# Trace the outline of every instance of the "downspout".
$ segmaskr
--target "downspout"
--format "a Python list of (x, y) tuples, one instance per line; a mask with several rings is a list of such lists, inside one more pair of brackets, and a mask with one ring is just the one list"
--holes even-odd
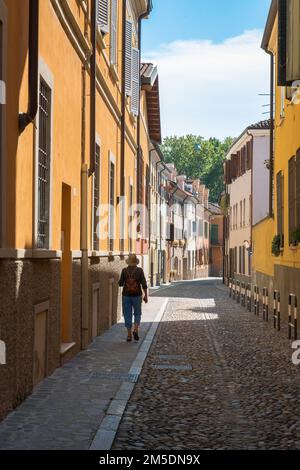
[[(151, 208), (152, 204), (151, 203), (152, 198), (151, 197), (151, 186), (149, 181), (149, 187), (148, 189), (149, 193), (148, 202), (149, 200), (148, 217), (148, 230), (149, 236), (148, 234), (149, 239), (150, 257), (150, 281), (152, 288), (153, 286), (153, 269), (151, 265), (152, 261), (151, 260), (151, 214), (152, 216)], [(152, 153), (156, 151), (155, 147), (154, 149), (150, 149), (149, 154), (149, 172), (151, 178), (152, 172)]]
[[(140, 152), (141, 130), (141, 115), (140, 110), (141, 90), (141, 86), (139, 86), (138, 105), (139, 109), (137, 121), (137, 181), (137, 203), (142, 203), (142, 201), (139, 201), (139, 187), (140, 183), (139, 179), (141, 162), (140, 159)], [(142, 20), (146, 18), (150, 15), (153, 6), (152, 4), (152, 0), (148, 0), (147, 11), (139, 16), (138, 21), (138, 38), (139, 60), (140, 65), (141, 63), (141, 46)]]
[(126, 9), (127, 1), (123, 0), (122, 5), (122, 75), (121, 79), (122, 83), (121, 88), (121, 151), (120, 174), (120, 195), (121, 197), (125, 195), (125, 183), (124, 179), (125, 167), (125, 131), (126, 109), (126, 85), (125, 83), (126, 65)]
[[(254, 186), (254, 182), (253, 177), (254, 171), (253, 166), (254, 168), (254, 135), (252, 134), (248, 131), (248, 135), (251, 136), (252, 140), (251, 142), (252, 148), (252, 158), (251, 167), (252, 165), (251, 172), (251, 197), (250, 218), (250, 238), (249, 242), (251, 251), (252, 252), (253, 232), (253, 204)], [(248, 254), (248, 262), (249, 264), (251, 259), (251, 268), (252, 270), (252, 261), (249, 251)], [(250, 270), (249, 268), (250, 266), (248, 266), (248, 276)]]
[(30, 0), (29, 5), (29, 42), (28, 46), (29, 52), (28, 79), (28, 109), (26, 113), (19, 114), (19, 133), (21, 134), (29, 124), (35, 120), (38, 108), (38, 65), (39, 43), (39, 0)]
[[(162, 218), (161, 209), (162, 203), (161, 184), (161, 175), (165, 168), (164, 168), (159, 172), (159, 176), (158, 180), (160, 185), (159, 188), (159, 192), (160, 210), (159, 214), (160, 218), (159, 222), (160, 228), (160, 264), (159, 268), (160, 282), (161, 284), (162, 274), (161, 270), (162, 256)], [(160, 161), (159, 163), (161, 163)], [(164, 279), (163, 280), (164, 282)]]
[[(90, 80), (91, 93), (90, 114), (90, 144), (94, 138), (94, 145), (90, 149), (90, 170), (85, 160), (86, 126), (86, 121), (85, 117), (86, 109), (86, 76), (87, 62), (84, 64), (82, 73), (83, 77), (82, 100), (82, 156), (81, 179), (81, 256), (82, 254), (81, 263), (81, 349), (85, 349), (89, 341), (88, 335), (89, 327), (89, 304), (88, 259), (88, 179), (92, 172), (94, 165), (94, 156), (92, 159), (92, 150), (95, 149), (95, 118), (93, 121), (93, 114), (95, 111), (92, 101), (96, 102), (92, 98), (92, 70), (93, 54), (96, 58), (96, 49), (94, 49), (94, 43), (90, 58), (90, 71), (91, 75)], [(95, 19), (95, 1), (91, 1), (91, 35), (96, 37), (95, 32), (95, 21), (93, 21), (93, 15)], [(89, 10), (86, 15), (85, 26), (85, 37), (88, 38), (88, 24)]]
[(199, 203), (194, 203), (195, 211), (195, 266), (194, 271), (195, 277), (196, 279), (196, 257), (197, 249), (196, 251), (197, 241), (196, 242), (197, 234), (197, 204)]
[(274, 57), (272, 52), (268, 51), (267, 52), (270, 56), (270, 69), (271, 67), (270, 74), (270, 171), (269, 204), (269, 216), (272, 217), (274, 216), (273, 205), (273, 191), (274, 169)]
[(93, 175), (95, 171), (95, 152), (96, 130), (96, 57), (97, 49), (96, 36), (97, 32), (96, 25), (96, 0), (91, 0), (91, 16), (90, 20), (91, 28), (91, 37), (92, 53), (90, 59), (90, 161), (89, 176)]

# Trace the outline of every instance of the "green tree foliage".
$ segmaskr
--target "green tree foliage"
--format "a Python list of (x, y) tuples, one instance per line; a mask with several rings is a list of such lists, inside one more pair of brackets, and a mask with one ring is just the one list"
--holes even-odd
[(180, 137), (174, 136), (165, 138), (161, 147), (167, 163), (174, 163), (179, 175), (186, 175), (188, 179), (198, 179), (210, 189), (210, 202), (219, 202), (220, 195), (224, 189), (223, 170), (223, 165), (226, 154), (233, 142), (233, 138), (229, 137), (222, 141), (216, 138), (204, 139), (200, 136), (190, 135)]

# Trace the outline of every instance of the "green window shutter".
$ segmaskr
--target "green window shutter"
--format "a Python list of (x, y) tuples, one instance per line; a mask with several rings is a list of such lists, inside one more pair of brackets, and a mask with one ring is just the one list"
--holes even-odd
[(219, 228), (218, 225), (214, 224), (212, 224), (211, 227), (211, 243), (215, 245), (216, 244), (218, 243), (219, 232)]

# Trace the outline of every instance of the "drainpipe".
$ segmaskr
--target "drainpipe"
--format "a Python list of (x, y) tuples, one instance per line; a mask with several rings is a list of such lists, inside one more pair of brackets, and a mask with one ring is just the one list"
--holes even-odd
[(21, 134), (25, 130), (27, 126), (35, 120), (38, 108), (38, 65), (39, 43), (39, 0), (30, 0), (29, 5), (29, 42), (28, 46), (29, 52), (28, 79), (28, 109), (26, 113), (19, 114), (19, 133)]
[(273, 209), (273, 190), (274, 168), (274, 57), (271, 51), (266, 51), (270, 56), (270, 173), (269, 204), (269, 217), (273, 217), (274, 214)]
[[(89, 173), (88, 166), (85, 162), (86, 134), (86, 79), (88, 58), (82, 67), (82, 110), (81, 149), (81, 214), (81, 264), (81, 349), (87, 348), (88, 340), (88, 259), (88, 179), (88, 175)], [(88, 39), (89, 11), (86, 11), (84, 33), (86, 39)]]
[[(149, 194), (148, 201), (149, 199), (148, 218), (148, 222), (149, 238), (150, 258), (150, 277), (151, 275), (150, 281), (152, 288), (153, 286), (153, 270), (151, 267), (151, 214), (152, 216), (151, 207), (151, 186), (149, 181), (149, 189), (148, 187)], [(156, 151), (155, 147), (154, 149), (150, 149), (149, 154), (149, 173), (151, 176), (152, 172), (152, 153)]]
[[(141, 90), (141, 86), (139, 86), (139, 91), (138, 102), (139, 110), (137, 120), (137, 202), (139, 203), (139, 189), (139, 185), (140, 183), (139, 178), (141, 162), (140, 159), (140, 151), (141, 129), (141, 121), (140, 108)], [(147, 11), (138, 17), (138, 38), (139, 60), (140, 65), (141, 63), (141, 46), (142, 20), (148, 17), (153, 9), (152, 0), (148, 0)]]
[(81, 200), (82, 207), (81, 214), (81, 250), (82, 254), (81, 265), (81, 312), (82, 312), (81, 319), (81, 348), (85, 349), (88, 343), (89, 315), (88, 294), (89, 290), (88, 281), (88, 229), (87, 231), (88, 223), (88, 213), (87, 209), (88, 203), (88, 182), (89, 172), (87, 164), (83, 162), (81, 172)]
[(125, 196), (125, 183), (124, 179), (125, 167), (125, 131), (126, 109), (126, 88), (125, 84), (126, 66), (126, 56), (125, 52), (126, 46), (126, 9), (127, 1), (123, 0), (122, 5), (122, 67), (122, 75), (121, 79), (122, 83), (121, 88), (121, 146), (120, 151), (121, 151), (120, 174), (120, 196)]
[(91, 27), (91, 37), (92, 53), (90, 59), (90, 167), (88, 172), (89, 176), (93, 175), (95, 171), (95, 151), (96, 129), (96, 64), (96, 36), (97, 32), (96, 23), (96, 0), (91, 0), (91, 15), (90, 19)]

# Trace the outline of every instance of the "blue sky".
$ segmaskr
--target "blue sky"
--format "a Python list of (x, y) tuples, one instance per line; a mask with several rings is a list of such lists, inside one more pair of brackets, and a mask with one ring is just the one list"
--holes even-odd
[(268, 92), (268, 56), (259, 48), (271, 0), (153, 0), (154, 8), (150, 18), (143, 23), (143, 59), (158, 64), (160, 79), (162, 118), (164, 136), (173, 134), (182, 135), (190, 132), (199, 134), (205, 137), (214, 136), (223, 138), (227, 135), (237, 136), (250, 123), (267, 118), (263, 113), (266, 109), (261, 106), (266, 103), (266, 98), (258, 97), (259, 93)]

